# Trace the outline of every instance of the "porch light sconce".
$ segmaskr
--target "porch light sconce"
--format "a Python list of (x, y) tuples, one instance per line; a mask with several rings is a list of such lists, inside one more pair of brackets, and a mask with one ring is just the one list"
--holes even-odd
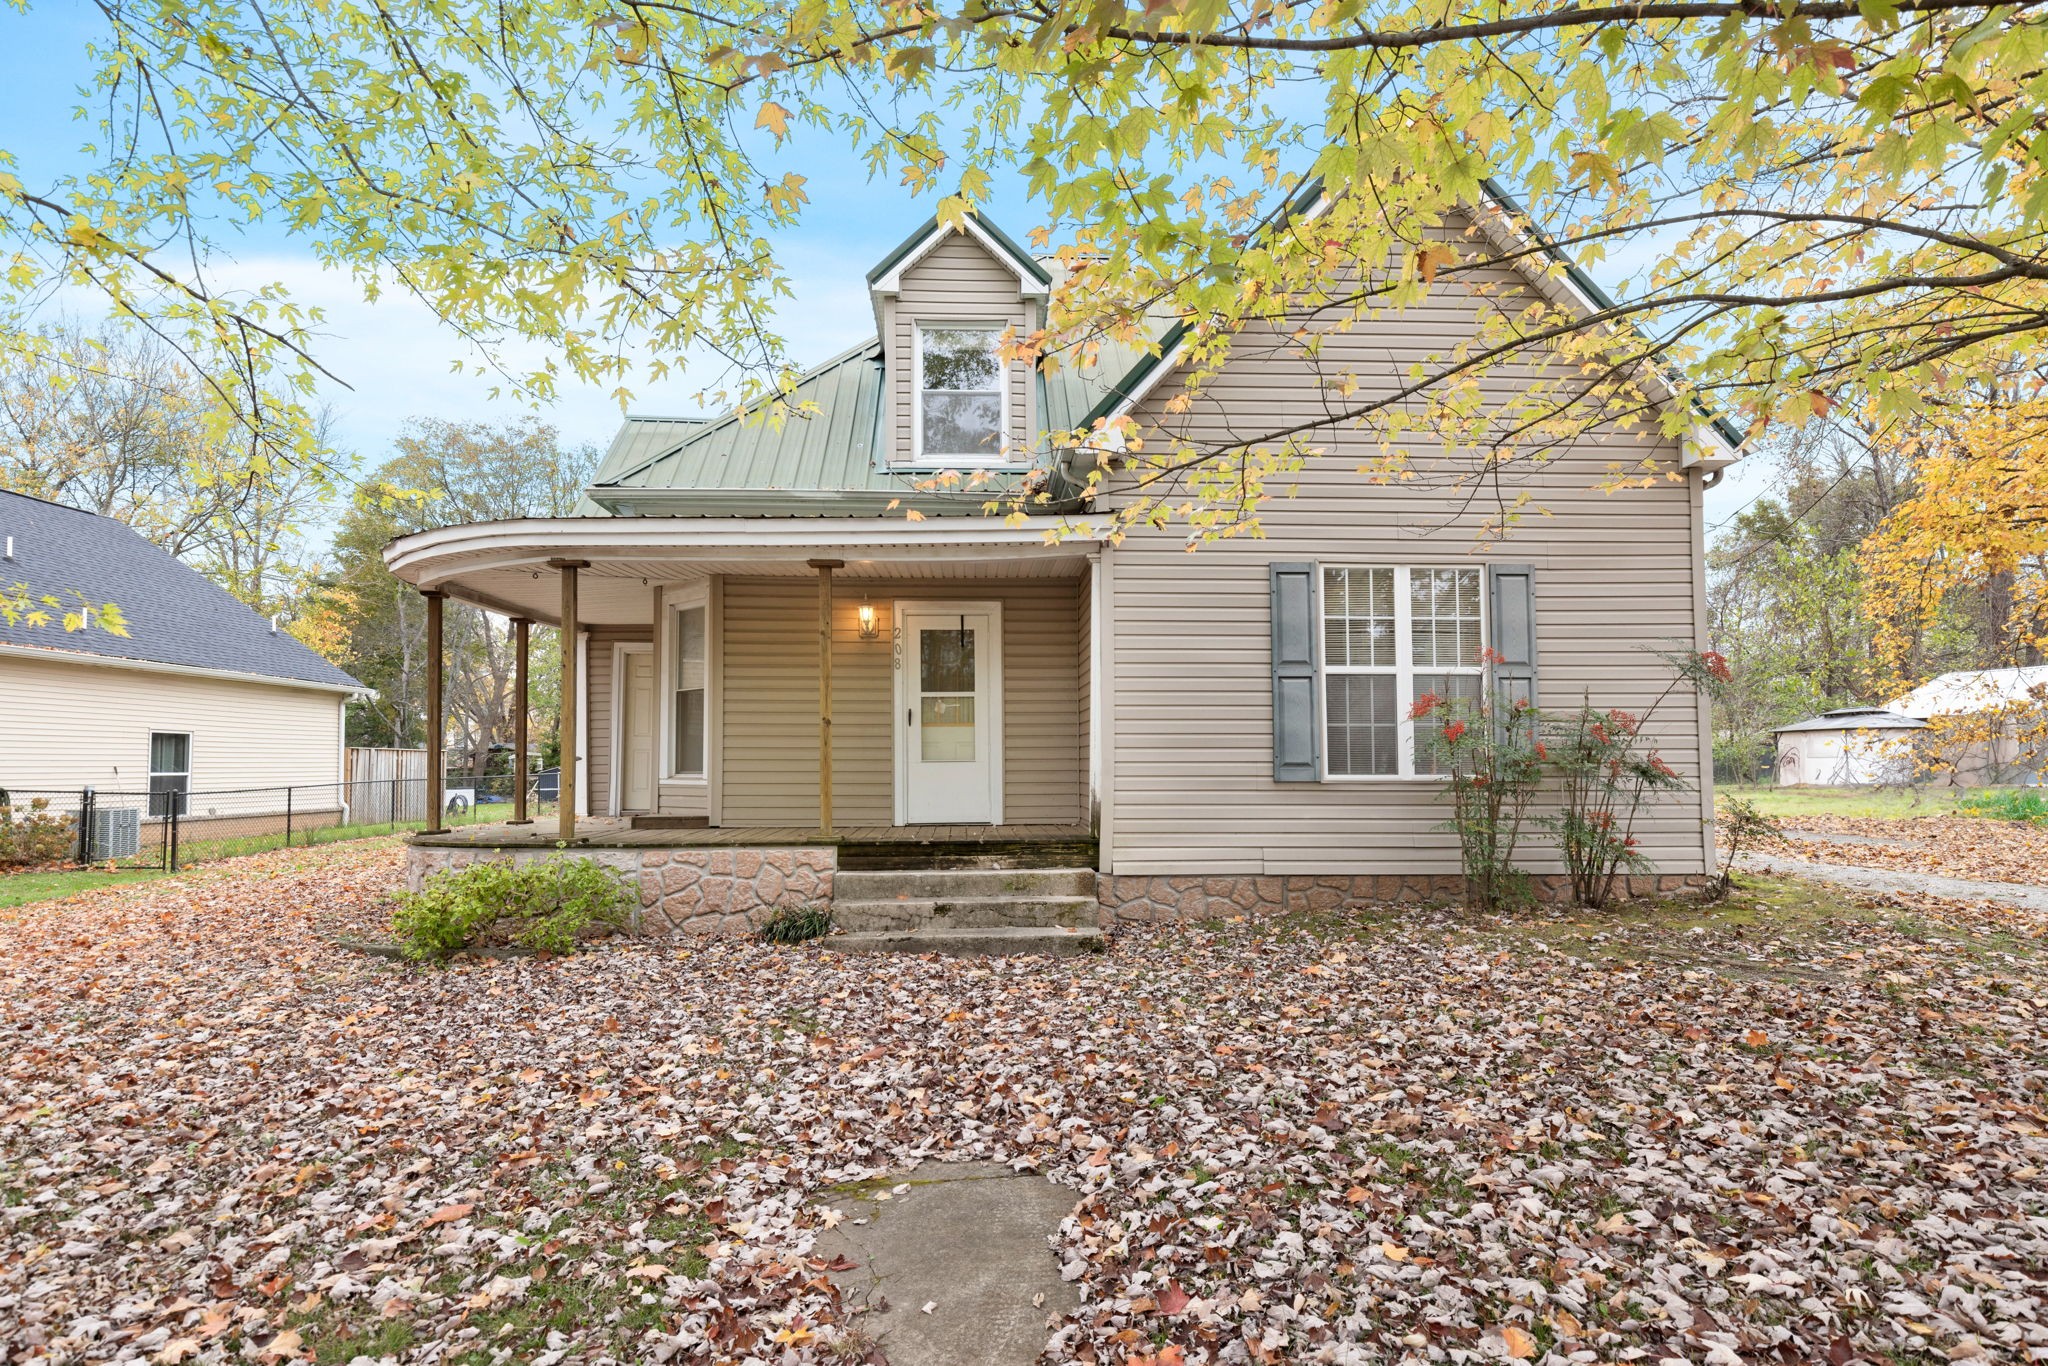
[(870, 602), (864, 601), (859, 605), (857, 617), (859, 637), (864, 640), (876, 640), (880, 634), (875, 608)]

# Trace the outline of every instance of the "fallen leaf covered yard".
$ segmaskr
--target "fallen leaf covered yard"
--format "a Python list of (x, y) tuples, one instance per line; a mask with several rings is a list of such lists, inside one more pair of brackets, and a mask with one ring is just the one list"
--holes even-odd
[[(1059, 267), (972, 214), (951, 227), (931, 220), (869, 272), (876, 337), (803, 375), (779, 415), (627, 419), (575, 517), (445, 527), (402, 538), (386, 551), (393, 572), (422, 589), (564, 630), (564, 784), (559, 829), (503, 825), (420, 837), (411, 853), (416, 875), (482, 858), (539, 858), (545, 845), (571, 839), (639, 879), (651, 930), (743, 930), (782, 905), (835, 900), (835, 873), (975, 857), (1092, 873), (1103, 922), (1459, 895), (1459, 862), (1414, 704), (1424, 696), (1473, 699), (1499, 686), (1572, 704), (1643, 708), (1669, 680), (1650, 649), (1704, 650), (1701, 485), (1737, 453), (1729, 435), (1703, 417), (1680, 439), (1625, 425), (1583, 435), (1519, 477), (1547, 511), (1496, 544), (1479, 539), (1494, 514), (1458, 487), (1359, 478), (1375, 437), (1340, 429), (1261, 511), (1262, 538), (1224, 537), (1188, 554), (1185, 534), (1141, 526), (1111, 529), (1129, 478), (1107, 456), (1053, 444), (1052, 434), (1093, 427), (1129, 442), (1217, 444), (1251, 415), (1267, 426), (1322, 402), (1324, 365), (1450, 348), (1490, 312), (1559, 288), (1548, 272), (1505, 263), (1479, 284), (1442, 285), (1411, 307), (1320, 338), (1317, 359), (1277, 329), (1249, 328), (1198, 395), (1184, 391), (1182, 332), (1165, 324), (1150, 345), (1103, 345), (1090, 362), (1018, 356), (1003, 340), (1039, 325)], [(1659, 714), (1656, 751), (1687, 788), (1645, 815), (1640, 889), (1699, 884), (1711, 865), (1702, 703)], [(1622, 493), (1602, 491), (1617, 466), (1655, 472)]]

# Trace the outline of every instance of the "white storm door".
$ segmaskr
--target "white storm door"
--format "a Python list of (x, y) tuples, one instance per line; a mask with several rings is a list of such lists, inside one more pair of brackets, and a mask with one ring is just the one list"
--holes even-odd
[(656, 696), (654, 657), (650, 648), (637, 648), (624, 651), (619, 688), (620, 718), (620, 745), (619, 812), (650, 812), (655, 808), (656, 760), (655, 738)]
[(908, 824), (994, 823), (1000, 819), (1000, 647), (998, 611), (984, 604), (963, 604), (959, 607), (898, 607), (900, 642), (897, 684), (901, 820)]

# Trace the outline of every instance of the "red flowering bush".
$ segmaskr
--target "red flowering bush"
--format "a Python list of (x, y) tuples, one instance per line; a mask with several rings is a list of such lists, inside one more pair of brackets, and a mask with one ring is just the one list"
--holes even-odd
[(1447, 775), (1452, 814), (1445, 827), (1457, 834), (1468, 903), (1475, 911), (1499, 912), (1528, 902), (1530, 890), (1528, 875), (1514, 866), (1515, 852), (1526, 814), (1542, 778), (1542, 764), (1535, 735), (1535, 709), (1502, 693), (1478, 705), (1423, 694), (1410, 712), (1417, 722), (1441, 714), (1441, 723), (1418, 727), (1418, 733), (1433, 754), (1436, 768)]
[(1622, 875), (1651, 869), (1632, 828), (1646, 801), (1655, 793), (1681, 790), (1687, 785), (1681, 774), (1663, 759), (1645, 734), (1651, 720), (1668, 699), (1713, 692), (1730, 679), (1726, 660), (1715, 652), (1659, 654), (1673, 669), (1672, 680), (1641, 715), (1618, 708), (1598, 709), (1588, 699), (1572, 714), (1549, 721), (1546, 757), (1553, 754), (1561, 782), (1560, 812), (1547, 820), (1555, 832), (1575, 900), (1588, 907), (1603, 907), (1612, 900)]

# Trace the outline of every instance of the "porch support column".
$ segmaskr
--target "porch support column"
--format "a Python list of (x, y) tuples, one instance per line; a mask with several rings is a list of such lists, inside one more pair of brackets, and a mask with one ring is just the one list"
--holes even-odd
[(532, 824), (528, 809), (527, 785), (529, 780), (528, 745), (530, 632), (532, 623), (528, 618), (518, 617), (512, 619), (514, 637), (515, 669), (513, 706), (514, 710), (514, 814), (510, 824)]
[(844, 561), (813, 558), (806, 563), (819, 574), (819, 716), (820, 832), (829, 835), (833, 827), (832, 799), (833, 793), (832, 762), (832, 677), (833, 571), (843, 567)]
[[(427, 698), (425, 749), (426, 782), (424, 824), (426, 833), (441, 833), (445, 814), (444, 695), (444, 594), (437, 590), (423, 590), (422, 595), (426, 602)], [(399, 817), (394, 810), (394, 824)]]
[(581, 709), (578, 693), (578, 571), (590, 563), (582, 560), (551, 559), (548, 566), (561, 572), (560, 638), (561, 670), (560, 693), (560, 763), (558, 785), (559, 840), (567, 843), (575, 838), (576, 796), (578, 789), (578, 723)]

